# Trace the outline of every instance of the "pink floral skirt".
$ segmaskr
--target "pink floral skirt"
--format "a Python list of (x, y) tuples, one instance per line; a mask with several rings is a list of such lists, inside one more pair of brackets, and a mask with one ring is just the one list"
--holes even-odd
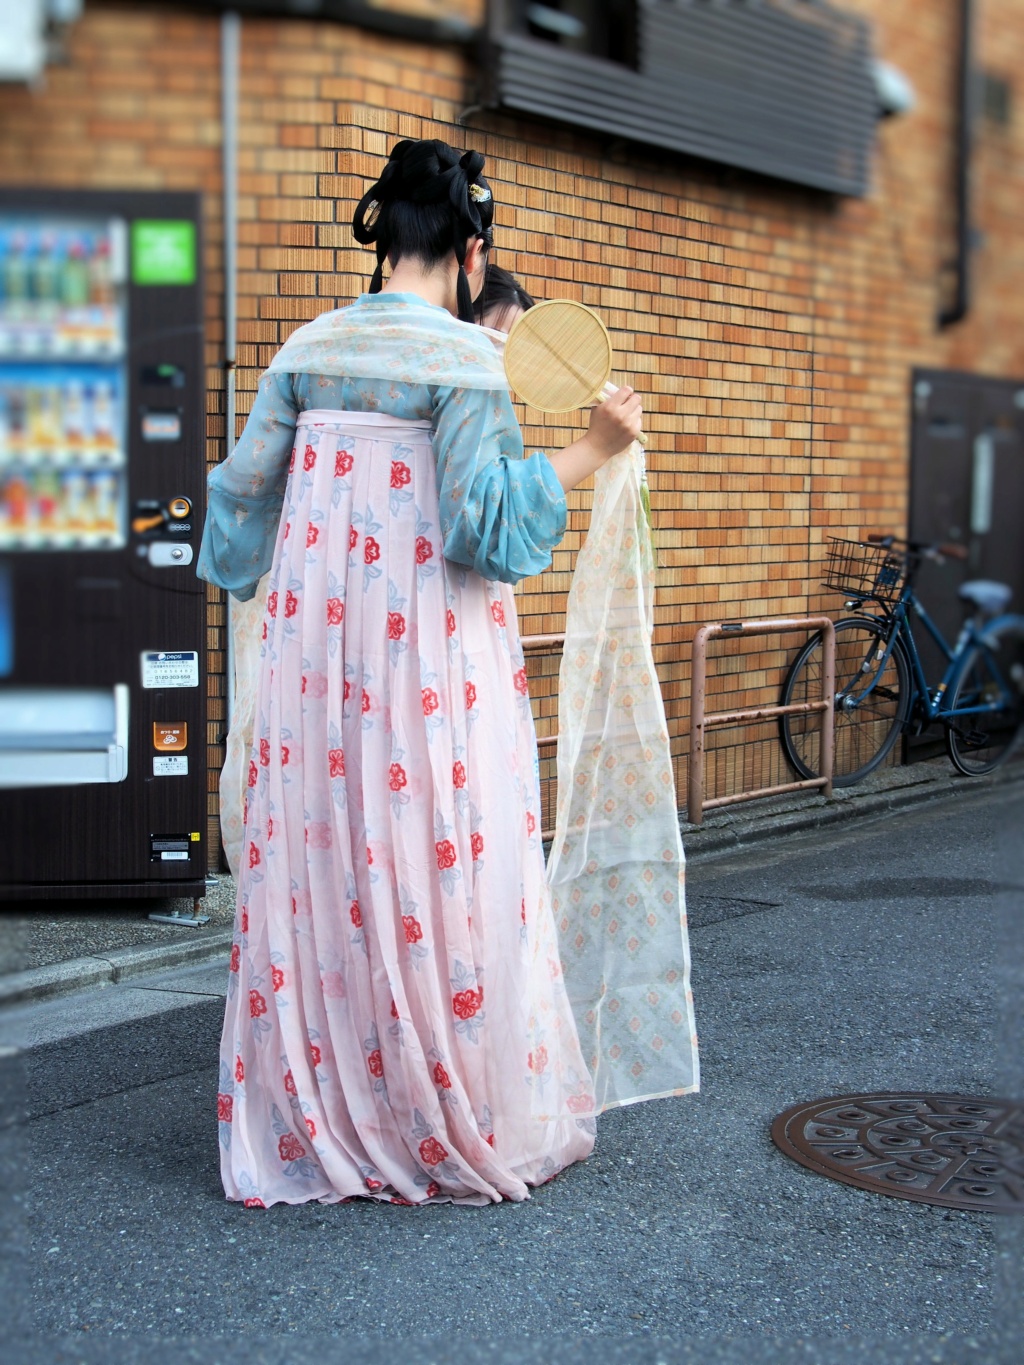
[(369, 414), (318, 411), (301, 415), (268, 593), (247, 801), (245, 838), (221, 1057), (218, 1111), (223, 1183), (228, 1197), (259, 1205), (370, 1196), (395, 1202), (515, 1200), (592, 1150), (594, 1100), (563, 983), (540, 842), (536, 746), (512, 591), (443, 559), (430, 425)]

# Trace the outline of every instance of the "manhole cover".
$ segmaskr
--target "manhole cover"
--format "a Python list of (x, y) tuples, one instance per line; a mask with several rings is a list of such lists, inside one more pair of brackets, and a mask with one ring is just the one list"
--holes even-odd
[(770, 1136), (783, 1153), (814, 1171), (850, 1185), (896, 1197), (958, 1209), (1024, 1213), (1024, 1102), (911, 1092), (841, 1096), (794, 1106), (775, 1118)]

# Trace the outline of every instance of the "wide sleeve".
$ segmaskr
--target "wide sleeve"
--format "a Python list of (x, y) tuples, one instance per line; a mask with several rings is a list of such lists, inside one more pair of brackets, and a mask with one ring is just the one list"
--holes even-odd
[(566, 498), (551, 463), (541, 451), (524, 458), (522, 436), (509, 396), (503, 391), (441, 388), (436, 391), (434, 417), (440, 519), (446, 559), (470, 567), (485, 578), (511, 583), (543, 571), (550, 563), (552, 551), (565, 533)]
[(297, 421), (297, 407), (291, 375), (280, 373), (263, 376), (244, 431), (232, 453), (208, 477), (208, 508), (197, 568), (198, 577), (227, 590), (242, 602), (253, 598), (258, 583), (271, 566)]

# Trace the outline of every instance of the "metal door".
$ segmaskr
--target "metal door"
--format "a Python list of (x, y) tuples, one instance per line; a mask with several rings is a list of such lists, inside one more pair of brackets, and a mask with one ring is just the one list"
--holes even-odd
[[(988, 578), (1004, 582), (1014, 588), (1013, 606), (1024, 611), (1024, 448), (1021, 429), (1024, 422), (1024, 383), (950, 371), (921, 371), (912, 376), (911, 482), (908, 533), (913, 540), (954, 542), (968, 550), (966, 561), (948, 560), (941, 565), (923, 564), (918, 581), (923, 602), (950, 642), (954, 643), (965, 613), (956, 591), (966, 579)], [(920, 629), (916, 633), (929, 682), (941, 676), (944, 660)], [(910, 739), (907, 756), (924, 757), (932, 748), (926, 742)]]

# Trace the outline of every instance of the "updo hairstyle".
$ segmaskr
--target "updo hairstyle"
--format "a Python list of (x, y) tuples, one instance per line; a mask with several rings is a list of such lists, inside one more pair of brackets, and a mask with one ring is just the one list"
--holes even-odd
[(394, 146), (380, 179), (370, 188), (358, 204), (353, 217), (353, 233), (359, 244), (376, 246), (377, 266), (368, 290), (372, 294), (381, 291), (385, 258), (393, 265), (405, 255), (420, 259), (429, 270), (454, 253), (458, 263), (457, 298), (460, 320), (473, 323), (474, 309), (464, 265), (468, 239), (480, 238), (488, 250), (492, 244), (493, 199), (488, 185), (481, 175), (485, 158), (474, 150), (462, 154), (441, 140), (402, 140)]

